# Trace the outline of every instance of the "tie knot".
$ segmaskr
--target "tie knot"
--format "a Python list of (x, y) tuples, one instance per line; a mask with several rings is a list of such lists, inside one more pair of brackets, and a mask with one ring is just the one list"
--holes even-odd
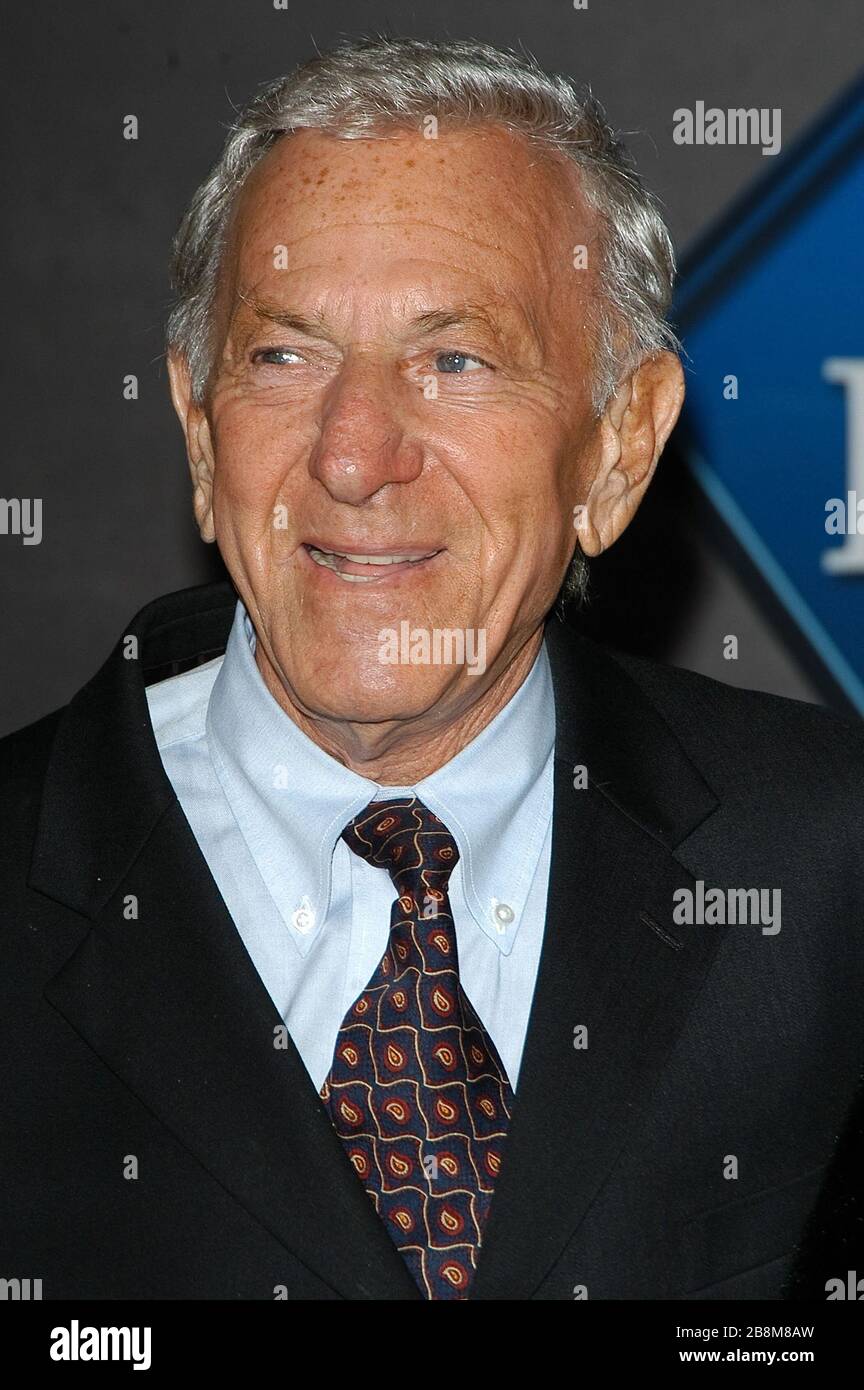
[(342, 837), (354, 852), (371, 864), (385, 868), (400, 893), (421, 883), (434, 894), (445, 891), (449, 877), (459, 857), (458, 848), (447, 826), (416, 797), (395, 800), (373, 801), (342, 830)]

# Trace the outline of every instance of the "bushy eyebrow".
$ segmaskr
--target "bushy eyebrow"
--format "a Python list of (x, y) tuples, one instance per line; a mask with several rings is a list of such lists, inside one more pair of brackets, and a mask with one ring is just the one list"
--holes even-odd
[(485, 306), (469, 301), (449, 309), (434, 309), (425, 311), (415, 317), (411, 322), (411, 328), (422, 335), (433, 335), (451, 328), (479, 328), (495, 337), (500, 339), (503, 335), (501, 326)]
[[(466, 301), (449, 308), (425, 310), (411, 318), (408, 327), (410, 332), (430, 337), (451, 328), (473, 328), (481, 330), (500, 343), (504, 343), (510, 336), (485, 305), (472, 301)], [(319, 314), (308, 315), (241, 292), (237, 295), (260, 319), (309, 336), (325, 336), (325, 318)]]
[(313, 336), (320, 335), (324, 327), (324, 319), (319, 315), (309, 316), (296, 311), (280, 308), (279, 306), (238, 291), (238, 298), (251, 308), (257, 318)]

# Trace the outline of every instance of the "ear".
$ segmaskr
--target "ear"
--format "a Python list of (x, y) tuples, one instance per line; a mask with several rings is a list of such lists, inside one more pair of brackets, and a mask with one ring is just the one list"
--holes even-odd
[(210, 428), (205, 408), (193, 399), (189, 369), (185, 358), (173, 349), (168, 352), (167, 362), (172, 402), (184, 432), (188, 460), (193, 486), (193, 509), (202, 539), (207, 543), (216, 540), (212, 507), (214, 460)]
[(619, 386), (607, 406), (602, 419), (599, 461), (580, 515), (579, 542), (585, 555), (596, 556), (613, 544), (630, 523), (653, 477), (657, 462), (680, 412), (685, 392), (683, 372), (678, 358), (674, 353), (664, 351), (640, 364)]

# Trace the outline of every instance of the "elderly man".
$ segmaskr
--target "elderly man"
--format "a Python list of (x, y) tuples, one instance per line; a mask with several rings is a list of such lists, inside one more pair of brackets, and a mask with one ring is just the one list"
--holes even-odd
[(159, 598), (134, 619), (100, 673), (60, 712), (6, 740), (3, 749), (4, 1275), (40, 1276), (45, 1298), (536, 1299), (779, 1297), (856, 1084), (861, 1048), (863, 735), (817, 710), (602, 651), (559, 620), (556, 597), (583, 591), (587, 560), (613, 543), (635, 514), (681, 406), (684, 382), (666, 312), (674, 263), (664, 224), (593, 101), (525, 60), (475, 44), (379, 40), (345, 45), (264, 88), (241, 115), (179, 230), (168, 357), (172, 398), (184, 431), (200, 535), (217, 543), (232, 581)]

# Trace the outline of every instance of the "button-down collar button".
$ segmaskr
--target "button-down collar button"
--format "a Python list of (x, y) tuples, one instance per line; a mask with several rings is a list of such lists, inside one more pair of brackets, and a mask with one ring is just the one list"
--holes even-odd
[(497, 901), (493, 899), (493, 918), (496, 929), (503, 934), (506, 929), (514, 920), (515, 914), (512, 908), (506, 903)]

